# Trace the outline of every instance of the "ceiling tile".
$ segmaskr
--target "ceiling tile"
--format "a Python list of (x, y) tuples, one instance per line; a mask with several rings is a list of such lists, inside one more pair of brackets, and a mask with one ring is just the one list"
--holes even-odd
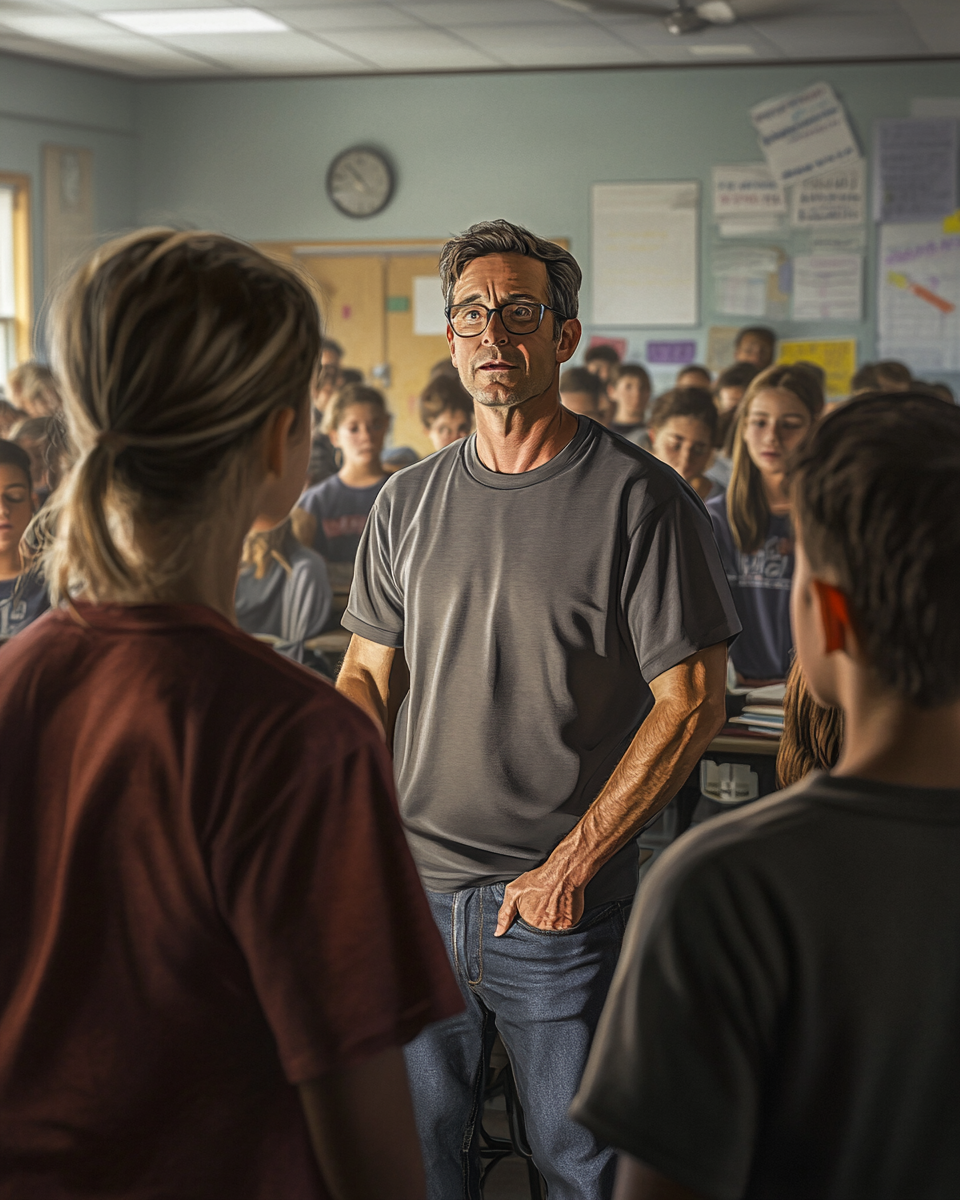
[(390, 5), (384, 4), (361, 4), (349, 6), (324, 6), (312, 8), (291, 8), (279, 0), (279, 7), (267, 7), (263, 9), (294, 28), (322, 34), (328, 31), (367, 29), (423, 28), (421, 23), (411, 16)]
[(364, 69), (365, 65), (354, 57), (303, 34), (294, 32), (278, 32), (266, 34), (199, 34), (166, 36), (161, 40), (167, 45), (201, 55), (214, 61), (238, 70), (260, 71), (269, 69), (270, 63), (283, 72), (298, 71), (354, 71)]
[(787, 16), (777, 20), (763, 22), (762, 34), (792, 58), (862, 58), (903, 55), (923, 52), (924, 46), (903, 13), (872, 15), (828, 15), (808, 18)]
[(900, 0), (900, 4), (928, 51), (937, 54), (960, 54), (960, 3), (956, 0)]
[(602, 63), (626, 63), (642, 61), (644, 57), (635, 47), (625, 44), (606, 30), (590, 23), (582, 25), (539, 25), (494, 27), (476, 26), (463, 28), (458, 31), (474, 44), (512, 65), (588, 65)]
[(325, 40), (365, 59), (386, 70), (417, 70), (471, 68), (499, 65), (500, 61), (458, 38), (437, 29), (422, 28), (418, 30), (376, 31), (343, 31), (325, 35)]
[(475, 26), (489, 21), (490, 25), (549, 23), (584, 23), (584, 15), (573, 10), (546, 0), (451, 0), (437, 0), (431, 3), (404, 3), (403, 10), (432, 25), (453, 28), (461, 26)]
[(123, 31), (98, 20), (92, 16), (68, 13), (49, 14), (13, 14), (6, 12), (0, 14), (0, 24), (19, 33), (40, 39), (71, 43), (78, 43), (85, 39), (97, 39), (102, 40), (123, 35)]

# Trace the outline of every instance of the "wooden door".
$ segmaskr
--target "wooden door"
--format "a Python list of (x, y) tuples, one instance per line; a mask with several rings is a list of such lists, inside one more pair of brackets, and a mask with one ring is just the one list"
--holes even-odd
[(344, 366), (361, 369), (368, 383), (379, 387), (373, 371), (387, 361), (385, 295), (387, 257), (379, 255), (300, 255), (297, 261), (317, 283), (320, 291), (324, 333), (341, 344), (345, 351)]
[[(438, 254), (396, 254), (389, 257), (387, 267), (386, 359), (390, 366), (391, 380), (389, 395), (394, 416), (393, 444), (413, 446), (422, 456), (433, 451), (420, 422), (418, 410), (419, 395), (429, 379), (431, 368), (440, 360), (450, 360), (445, 333), (417, 333), (418, 308), (422, 328), (425, 306), (429, 317), (443, 313), (438, 272)], [(430, 279), (435, 282), (435, 295), (424, 305), (424, 293), (432, 291)], [(435, 319), (431, 327), (439, 328)]]

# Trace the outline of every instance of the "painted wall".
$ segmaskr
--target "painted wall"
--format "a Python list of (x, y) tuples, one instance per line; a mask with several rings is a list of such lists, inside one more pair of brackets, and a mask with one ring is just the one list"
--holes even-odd
[[(138, 209), (141, 220), (173, 218), (225, 229), (250, 239), (438, 237), (481, 218), (502, 215), (553, 236), (565, 235), (585, 269), (582, 316), (591, 321), (589, 186), (596, 181), (701, 179), (708, 209), (711, 164), (761, 158), (746, 110), (759, 101), (826, 78), (842, 96), (863, 149), (869, 150), (874, 118), (909, 114), (910, 98), (919, 95), (960, 95), (960, 64), (931, 63), (604, 71), (230, 82), (148, 83), (137, 89), (140, 154)], [(394, 200), (382, 214), (359, 222), (340, 215), (324, 196), (324, 173), (336, 152), (355, 143), (370, 143), (389, 151), (400, 178)], [(868, 264), (865, 320), (858, 324), (780, 323), (782, 331), (797, 336), (857, 336), (862, 360), (874, 354), (875, 282)], [(707, 272), (711, 236), (704, 219), (700, 353), (710, 321), (713, 291)], [(647, 333), (631, 332), (632, 353), (640, 353)], [(654, 336), (689, 336), (690, 330), (657, 330)], [(869, 229), (868, 263), (872, 262), (874, 229)]]
[(38, 312), (43, 301), (43, 236), (42, 147), (45, 143), (90, 148), (94, 157), (94, 225), (98, 234), (128, 228), (135, 222), (137, 165), (134, 96), (136, 84), (105, 74), (0, 54), (0, 171), (27, 175), (31, 178), (32, 232), (34, 251), (34, 301)]

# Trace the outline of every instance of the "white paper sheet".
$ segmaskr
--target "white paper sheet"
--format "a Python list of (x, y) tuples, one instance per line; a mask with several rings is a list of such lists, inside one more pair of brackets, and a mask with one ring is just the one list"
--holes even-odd
[(675, 183), (594, 184), (592, 191), (593, 281), (593, 320), (596, 325), (653, 327), (696, 325), (698, 321), (698, 222), (699, 184), (695, 182)]
[(874, 169), (874, 216), (877, 221), (913, 223), (948, 215), (957, 208), (958, 121), (948, 118), (886, 118), (875, 122)]
[(715, 249), (712, 260), (712, 272), (714, 280), (714, 307), (719, 315), (763, 317), (768, 315), (771, 277), (779, 271), (780, 255), (776, 249), (762, 246), (732, 246)]
[(725, 238), (748, 237), (766, 234), (776, 234), (783, 231), (783, 219), (775, 214), (771, 216), (743, 217), (737, 217), (721, 219), (718, 224), (719, 235)]
[(862, 316), (862, 258), (858, 255), (812, 255), (795, 257), (793, 261), (793, 316), (795, 320), (829, 321), (834, 320), (859, 321)]
[(794, 227), (818, 229), (862, 224), (865, 219), (865, 170), (862, 162), (823, 175), (802, 180), (792, 188), (791, 202), (791, 222)]
[(787, 210), (786, 199), (784, 192), (772, 175), (767, 165), (762, 163), (714, 165), (712, 172), (713, 194), (713, 216), (721, 222), (744, 219), (751, 220), (785, 214)]
[(914, 98), (911, 102), (911, 116), (916, 118), (933, 117), (945, 117), (960, 119), (960, 97), (950, 96), (942, 97), (922, 97)]
[(814, 84), (800, 92), (771, 99), (755, 106), (749, 112), (757, 133), (761, 150), (774, 177), (784, 187), (807, 177), (821, 175), (828, 171), (853, 162), (861, 157), (841, 103), (830, 86), (822, 82)]
[(414, 334), (431, 336), (445, 334), (447, 326), (442, 292), (440, 282), (436, 274), (427, 276), (414, 276), (413, 281), (413, 318)]
[(878, 321), (879, 357), (901, 359), (917, 372), (960, 371), (960, 236), (944, 234), (941, 221), (912, 224), (881, 225), (878, 267)]

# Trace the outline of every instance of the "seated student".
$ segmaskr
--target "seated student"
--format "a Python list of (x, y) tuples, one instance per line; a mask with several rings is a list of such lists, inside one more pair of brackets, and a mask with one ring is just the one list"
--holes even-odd
[(341, 390), (326, 411), (324, 426), (342, 459), (342, 465), (336, 475), (305, 491), (297, 504), (315, 519), (317, 525), (312, 548), (324, 557), (328, 565), (342, 564), (331, 571), (333, 586), (339, 586), (350, 578), (366, 519), (380, 490), (388, 477), (381, 464), (384, 438), (389, 427), (390, 417), (382, 393), (364, 385)]
[(27, 453), (30, 461), (36, 508), (42, 507), (59, 485), (66, 466), (67, 448), (63, 425), (60, 416), (29, 417), (14, 428), (11, 439)]
[(868, 363), (861, 366), (851, 380), (851, 395), (877, 391), (891, 393), (908, 391), (913, 383), (911, 370), (904, 364), (895, 360), (885, 360), (875, 363)]
[(275, 638), (274, 649), (297, 662), (304, 662), (304, 643), (323, 632), (331, 608), (332, 591), (326, 566), (322, 557), (299, 541), (293, 530), (293, 518), (289, 517), (276, 527), (262, 528), (264, 522), (258, 521), (244, 540), (241, 567), (234, 598), (237, 622), (247, 633)]
[(320, 368), (330, 367), (336, 370), (340, 369), (344, 355), (343, 347), (336, 340), (325, 336), (322, 342), (321, 352), (318, 360)]
[(650, 444), (645, 425), (645, 417), (652, 390), (650, 376), (641, 364), (628, 362), (621, 364), (612, 372), (607, 385), (608, 395), (617, 408), (615, 418), (610, 425), (611, 429), (643, 449), (650, 450)]
[(756, 376), (742, 399), (734, 431), (732, 476), (727, 492), (706, 502), (743, 631), (728, 653), (742, 683), (757, 685), (785, 679), (789, 666), (793, 647), (789, 616), (789, 595), (794, 566), (794, 543), (787, 486), (788, 460), (823, 410), (824, 398), (815, 377), (801, 367), (776, 366)]
[(562, 372), (560, 378), (560, 395), (562, 405), (570, 411), (590, 418), (606, 426), (605, 413), (601, 403), (605, 388), (598, 375), (583, 367), (569, 367)]
[(210, 1200), (424, 1198), (423, 1178), (401, 1047), (427, 1023), (463, 1008), (397, 818), (389, 758), (373, 724), (326, 683), (235, 628), (233, 598), (242, 540), (251, 525), (283, 522), (302, 485), (309, 451), (309, 383), (321, 341), (315, 300), (296, 274), (254, 249), (220, 235), (151, 229), (102, 244), (71, 278), (53, 314), (54, 351), (77, 461), (55, 500), (57, 521), (45, 568), (64, 605), (0, 648), (0, 874), (4, 920), (0, 997), (0, 1178), (9, 1197), (201, 1197)]
[(776, 771), (779, 788), (786, 788), (803, 779), (812, 771), (831, 771), (839, 758), (843, 737), (843, 716), (841, 708), (821, 705), (810, 692), (799, 659), (795, 658), (788, 673), (783, 703), (784, 727), (777, 753)]
[(614, 347), (603, 344), (589, 347), (584, 354), (584, 365), (591, 373), (596, 374), (605, 385), (611, 381), (612, 373), (620, 364), (620, 357)]
[(675, 388), (697, 388), (711, 391), (713, 384), (712, 375), (706, 367), (696, 364), (692, 364), (682, 368), (678, 373), (675, 382)]
[(729, 484), (732, 467), (732, 436), (737, 408), (748, 386), (759, 372), (753, 364), (744, 362), (734, 364), (720, 372), (713, 390), (714, 401), (718, 411), (718, 421), (714, 440), (715, 454), (714, 461), (704, 474), (725, 489)]
[(837, 408), (816, 427), (797, 465), (793, 489), (798, 523), (798, 563), (793, 608), (800, 662), (817, 701), (844, 710), (844, 746), (834, 769), (701, 827), (664, 855), (640, 895), (573, 1115), (622, 1151), (616, 1200), (688, 1200), (749, 1197), (806, 1200), (944, 1200), (960, 1195), (958, 1048), (960, 1041), (960, 652), (960, 573), (945, 566), (960, 560), (960, 412), (926, 396), (869, 396)]
[(0, 438), (7, 438), (12, 431), (27, 418), (27, 414), (22, 410), (18, 408), (8, 400), (0, 396)]
[(62, 402), (55, 377), (50, 368), (36, 361), (30, 361), (17, 366), (8, 374), (7, 381), (9, 396), (14, 405), (24, 411), (28, 417), (41, 418), (54, 416), (62, 410)]
[(311, 450), (307, 473), (307, 484), (313, 486), (334, 475), (338, 468), (336, 451), (323, 426), (324, 415), (330, 403), (342, 386), (342, 374), (338, 366), (329, 365), (318, 365), (311, 384), (312, 407), (311, 411), (312, 427)]
[(648, 429), (654, 455), (675, 469), (703, 500), (723, 494), (723, 488), (705, 476), (704, 471), (711, 457), (717, 419), (717, 413), (710, 392), (703, 389), (678, 387), (659, 397), (653, 408)]
[(927, 389), (938, 398), (950, 404), (956, 404), (956, 398), (952, 389), (946, 382), (934, 382), (926, 385)]
[(388, 476), (415, 464), (420, 461), (420, 456), (412, 446), (397, 446), (385, 450), (381, 456), (381, 465)]
[(339, 382), (341, 387), (345, 387), (362, 384), (364, 383), (364, 376), (362, 371), (356, 368), (342, 367), (339, 372)]
[(736, 335), (734, 361), (752, 363), (760, 372), (774, 364), (777, 336), (773, 330), (762, 326), (742, 327)]
[(33, 492), (29, 457), (21, 447), (9, 441), (0, 440), (0, 639), (4, 640), (18, 633), (49, 608), (49, 594), (39, 571), (28, 569), (22, 555), (21, 543), (34, 511)]
[(472, 398), (461, 385), (458, 378), (438, 374), (429, 381), (421, 393), (419, 400), (419, 415), (427, 436), (436, 452), (447, 446), (470, 435), (473, 429), (474, 411)]

